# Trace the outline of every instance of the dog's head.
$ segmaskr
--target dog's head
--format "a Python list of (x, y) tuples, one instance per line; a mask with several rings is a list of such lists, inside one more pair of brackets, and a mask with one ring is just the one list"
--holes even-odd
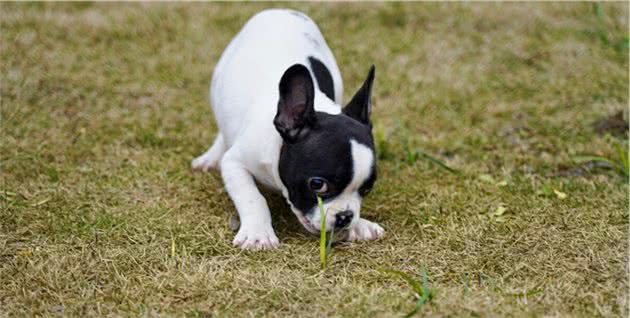
[(331, 114), (314, 111), (315, 93), (312, 79), (307, 68), (299, 63), (286, 70), (280, 81), (278, 109), (273, 123), (284, 140), (279, 161), (279, 175), (286, 189), (285, 193), (293, 211), (306, 229), (312, 233), (320, 233), (321, 223), (320, 213), (317, 203), (317, 195), (323, 199), (327, 231), (334, 227), (337, 234), (351, 227), (359, 220), (362, 199), (371, 189), (376, 179), (376, 160), (370, 119), (371, 105), (371, 90), (374, 77), (374, 66), (371, 67), (367, 79), (349, 103), (345, 106), (340, 114)]

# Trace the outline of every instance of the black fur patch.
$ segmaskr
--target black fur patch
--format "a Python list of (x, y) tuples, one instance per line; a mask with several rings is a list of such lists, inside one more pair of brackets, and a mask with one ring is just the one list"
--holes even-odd
[(320, 48), (321, 45), (318, 40), (314, 38), (311, 34), (307, 32), (303, 32), (304, 37), (306, 37), (316, 48)]
[[(289, 192), (289, 199), (295, 208), (305, 213), (311, 213), (317, 204), (316, 193), (307, 185), (310, 177), (322, 177), (328, 181), (328, 192), (324, 199), (329, 200), (341, 194), (351, 181), (353, 176), (353, 164), (350, 139), (352, 139), (374, 150), (373, 138), (369, 127), (345, 115), (333, 115), (321, 112), (316, 112), (316, 124), (309, 132), (307, 136), (294, 143), (285, 143), (280, 154), (279, 167), (280, 178)], [(373, 178), (368, 179), (362, 187), (370, 188), (375, 180), (375, 173)]]
[(287, 11), (291, 14), (300, 18), (306, 21), (307, 21), (310, 19), (303, 13), (295, 10), (287, 9)]
[(318, 59), (310, 55), (308, 58), (312, 70), (316, 78), (320, 91), (333, 101), (335, 101), (335, 96), (333, 79), (331, 74), (327, 67)]

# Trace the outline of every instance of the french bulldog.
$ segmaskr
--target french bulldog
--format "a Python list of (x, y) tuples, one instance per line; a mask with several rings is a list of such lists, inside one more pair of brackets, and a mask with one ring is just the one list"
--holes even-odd
[(375, 71), (373, 64), (365, 81), (347, 105), (341, 106), (343, 91), (342, 79), (335, 58), (316, 24), (302, 12), (286, 9), (268, 9), (254, 15), (231, 41), (216, 64), (210, 88), (210, 100), (219, 130), (212, 146), (203, 154), (192, 161), (192, 169), (204, 171), (219, 170), (227, 192), (234, 203), (240, 219), (240, 227), (232, 243), (244, 249), (270, 249), (279, 247), (279, 241), (273, 229), (269, 207), (258, 186), (281, 192), (291, 209), (305, 229), (314, 234), (320, 233), (321, 221), (317, 200), (318, 195), (323, 201), (326, 229), (334, 229), (336, 238), (350, 241), (378, 239), (385, 233), (382, 227), (361, 217), (361, 201), (370, 191), (376, 180), (376, 162), (370, 117), (371, 109), (371, 94)]

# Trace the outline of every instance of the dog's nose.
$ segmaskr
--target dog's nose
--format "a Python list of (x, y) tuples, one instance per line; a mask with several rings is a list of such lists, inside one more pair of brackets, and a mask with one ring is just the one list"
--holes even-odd
[(344, 228), (350, 224), (354, 215), (352, 211), (348, 210), (344, 211), (342, 211), (336, 214), (335, 225), (335, 229), (339, 230)]

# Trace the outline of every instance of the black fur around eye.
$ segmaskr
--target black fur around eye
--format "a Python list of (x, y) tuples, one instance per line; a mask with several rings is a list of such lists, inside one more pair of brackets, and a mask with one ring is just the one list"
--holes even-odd
[(314, 191), (318, 193), (325, 193), (328, 191), (328, 187), (327, 182), (325, 179), (318, 177), (314, 177), (309, 179), (308, 183), (310, 188)]

